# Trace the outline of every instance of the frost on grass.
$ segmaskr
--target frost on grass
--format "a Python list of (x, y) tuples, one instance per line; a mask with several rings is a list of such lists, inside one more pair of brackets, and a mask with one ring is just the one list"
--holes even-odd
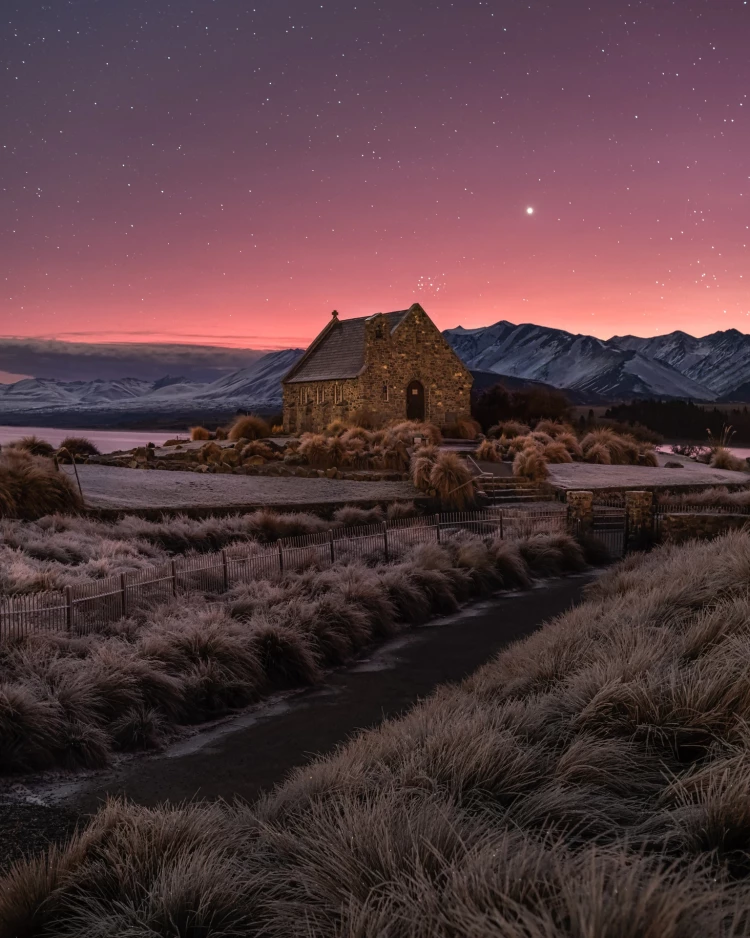
[[(209, 803), (149, 809), (113, 800), (65, 847), (15, 867), (0, 885), (0, 921), (7, 934), (81, 937), (163, 934), (165, 922), (180, 923), (180, 934), (255, 935), (295, 938), (378, 936), (390, 938), (559, 938), (691, 938), (747, 936), (750, 930), (750, 788), (750, 683), (746, 664), (750, 650), (750, 535), (734, 534), (706, 544), (670, 547), (626, 560), (591, 587), (586, 601), (521, 643), (513, 645), (459, 686), (444, 687), (401, 719), (390, 720), (294, 773), (287, 782), (252, 806)], [(452, 590), (460, 550), (462, 583), (486, 574), (502, 556), (504, 576), (521, 576), (521, 566), (543, 558), (545, 570), (564, 563), (539, 540), (513, 556), (496, 546), (464, 543), (448, 558), (433, 548), (421, 550), (407, 570), (438, 578), (445, 592)], [(388, 602), (418, 618), (424, 611), (415, 599), (397, 595), (402, 570), (388, 579)], [(35, 749), (43, 760), (51, 737), (39, 733)], [(335, 594), (331, 577), (322, 584), (316, 600)], [(34, 702), (16, 703), (33, 722)]]
[(10, 773), (64, 766), (70, 768), (105, 765), (115, 751), (159, 748), (180, 725), (198, 723), (241, 707), (274, 689), (319, 682), (325, 668), (347, 662), (364, 647), (436, 615), (455, 611), (460, 603), (501, 588), (527, 587), (533, 578), (579, 569), (585, 564), (578, 544), (567, 536), (529, 538), (516, 542), (501, 542), (462, 533), (440, 545), (422, 545), (405, 553), (398, 562), (368, 566), (357, 561), (287, 573), (281, 580), (256, 580), (216, 596), (195, 592), (163, 604), (139, 608), (131, 615), (88, 635), (40, 632), (0, 644), (0, 771)]
[[(0, 592), (30, 592), (60, 588), (80, 581), (132, 573), (163, 563), (176, 555), (217, 551), (229, 546), (271, 543), (281, 538), (317, 533), (345, 526), (378, 523), (387, 518), (408, 518), (416, 513), (412, 502), (396, 502), (389, 506), (387, 513), (378, 508), (366, 510), (350, 505), (338, 510), (331, 522), (308, 512), (279, 512), (260, 510), (251, 513), (193, 519), (180, 515), (160, 521), (151, 521), (135, 516), (126, 516), (114, 523), (81, 516), (52, 514), (34, 521), (22, 522), (0, 518)], [(65, 484), (69, 481), (66, 476), (58, 474)]]

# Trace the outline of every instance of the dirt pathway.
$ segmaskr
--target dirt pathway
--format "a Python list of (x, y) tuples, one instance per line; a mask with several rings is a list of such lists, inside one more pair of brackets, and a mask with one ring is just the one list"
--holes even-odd
[(174, 802), (198, 797), (254, 800), (261, 791), (281, 782), (290, 770), (317, 754), (325, 754), (356, 731), (376, 725), (383, 719), (403, 712), (442, 683), (461, 680), (509, 643), (525, 636), (578, 601), (590, 575), (560, 580), (524, 593), (507, 594), (393, 639), (354, 665), (332, 673), (324, 685), (310, 690), (279, 695), (235, 718), (178, 743), (156, 756), (139, 758), (114, 770), (66, 783), (48, 792), (46, 800), (77, 812), (92, 812), (108, 794), (123, 794), (143, 804), (153, 805), (166, 800)]

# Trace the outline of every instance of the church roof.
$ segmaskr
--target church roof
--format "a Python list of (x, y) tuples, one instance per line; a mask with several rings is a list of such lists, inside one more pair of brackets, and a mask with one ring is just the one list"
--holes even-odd
[[(357, 377), (365, 366), (365, 340), (366, 334), (365, 323), (374, 316), (342, 320), (334, 319), (313, 342), (299, 361), (282, 380), (286, 383), (297, 383), (326, 380), (339, 380)], [(391, 332), (402, 322), (409, 310), (402, 310), (382, 314), (382, 318), (386, 321)]]

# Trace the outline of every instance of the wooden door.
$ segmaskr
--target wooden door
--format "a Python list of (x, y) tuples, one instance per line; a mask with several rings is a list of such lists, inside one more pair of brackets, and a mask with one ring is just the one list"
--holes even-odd
[(406, 413), (407, 419), (421, 421), (425, 420), (425, 395), (424, 388), (421, 382), (414, 380), (407, 387), (407, 400)]

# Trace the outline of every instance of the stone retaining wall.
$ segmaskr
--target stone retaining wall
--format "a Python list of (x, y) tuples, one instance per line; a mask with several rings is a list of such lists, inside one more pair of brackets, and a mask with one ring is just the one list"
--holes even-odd
[(683, 513), (666, 514), (662, 516), (660, 528), (661, 539), (666, 542), (679, 543), (692, 539), (710, 539), (721, 535), (733, 530), (741, 530), (750, 527), (750, 516), (721, 513), (707, 513)]

